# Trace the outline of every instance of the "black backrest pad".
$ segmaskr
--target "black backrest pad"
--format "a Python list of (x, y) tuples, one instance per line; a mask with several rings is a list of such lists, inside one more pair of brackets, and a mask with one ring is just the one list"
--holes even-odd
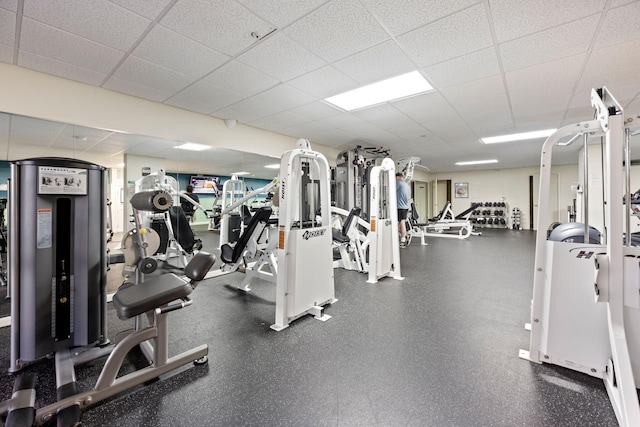
[(232, 262), (235, 263), (240, 257), (244, 251), (248, 242), (259, 223), (263, 223), (263, 225), (266, 225), (272, 212), (271, 208), (267, 207), (263, 207), (258, 209), (254, 215), (236, 244), (233, 251)]
[(344, 223), (342, 229), (342, 235), (346, 236), (351, 225), (355, 217), (359, 216), (362, 208), (356, 207), (352, 209), (351, 210)]
[(419, 218), (419, 216), (414, 202), (411, 202), (411, 218), (417, 222)]
[(184, 272), (186, 276), (193, 281), (199, 282), (205, 277), (209, 270), (215, 262), (215, 256), (211, 254), (201, 251), (196, 253), (193, 257), (185, 267)]

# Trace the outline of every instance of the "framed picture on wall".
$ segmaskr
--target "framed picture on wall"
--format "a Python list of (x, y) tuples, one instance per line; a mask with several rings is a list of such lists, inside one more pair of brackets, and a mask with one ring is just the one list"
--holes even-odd
[(462, 183), (454, 183), (455, 198), (467, 198), (469, 197), (468, 188), (468, 184), (469, 183), (466, 182)]

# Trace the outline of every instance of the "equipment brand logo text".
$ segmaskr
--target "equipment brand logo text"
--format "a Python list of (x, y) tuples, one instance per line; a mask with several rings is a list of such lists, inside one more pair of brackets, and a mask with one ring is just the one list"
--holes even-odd
[(305, 231), (302, 237), (303, 237), (304, 240), (308, 240), (311, 238), (312, 238), (324, 235), (326, 229), (320, 229), (322, 230), (310, 231)]

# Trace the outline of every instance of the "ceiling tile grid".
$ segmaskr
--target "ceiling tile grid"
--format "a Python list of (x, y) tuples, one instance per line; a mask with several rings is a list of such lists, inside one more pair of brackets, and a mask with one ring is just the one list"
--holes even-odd
[(137, 97), (157, 102), (162, 102), (167, 98), (168, 94), (166, 91), (161, 91), (129, 81), (115, 77), (111, 77), (102, 87), (111, 90)]
[(65, 78), (93, 85), (100, 85), (102, 81), (106, 78), (106, 74), (100, 73), (70, 64), (67, 62), (61, 62), (54, 59), (30, 53), (20, 49), (17, 65), (39, 71)]
[(166, 28), (157, 24), (137, 46), (131, 55), (139, 58), (193, 77), (200, 78), (231, 59), (226, 55), (218, 52)]
[(109, 47), (123, 51), (127, 51), (140, 36), (145, 32), (151, 21), (106, 0), (67, 0), (63, 1), (25, 1), (23, 15), (32, 19), (78, 36)]
[(414, 71), (416, 67), (409, 58), (400, 48), (394, 40), (388, 40), (377, 45), (359, 52), (333, 63), (333, 66), (360, 84), (369, 84), (409, 72)]
[(17, 12), (18, 0), (0, 0), (0, 8), (14, 12)]
[(261, 36), (266, 35), (273, 29), (270, 24), (261, 19), (233, 0), (191, 0), (189, 1), (179, 1), (169, 10), (160, 23), (168, 28), (218, 51), (233, 56), (248, 48), (257, 40), (250, 34), (254, 32)]
[(362, 5), (358, 0), (334, 0), (324, 5), (310, 14), (297, 21), (284, 30), (285, 34), (299, 42), (320, 57), (330, 62), (336, 61), (377, 44), (389, 38), (388, 34)]
[(242, 99), (243, 96), (210, 84), (204, 81), (200, 81), (181, 91), (167, 100), (165, 103), (170, 105), (204, 114), (208, 114), (235, 103)]
[(126, 60), (121, 64), (113, 74), (113, 78), (123, 80), (153, 89), (162, 93), (166, 93), (168, 97), (184, 88), (194, 82), (194, 78), (178, 72), (144, 60), (129, 55)]
[(342, 114), (342, 112), (334, 107), (333, 107), (322, 101), (316, 101), (288, 110), (292, 112), (300, 115), (310, 120), (318, 120), (332, 116), (336, 116)]
[(401, 0), (397, 1), (379, 0), (361, 0), (365, 5), (392, 35), (396, 36), (404, 33), (426, 24), (448, 16), (472, 5), (478, 3), (478, 0), (451, 0), (447, 1), (435, 0)]
[(437, 88), (441, 89), (499, 74), (501, 72), (496, 52), (494, 46), (446, 61), (440, 63), (423, 69), (431, 81)]
[[(499, 47), (505, 71), (509, 71), (587, 52), (594, 35), (599, 16), (591, 16), (583, 19), (509, 42), (503, 43)], [(557, 42), (562, 39), (562, 43)]]
[(201, 81), (203, 81), (236, 93), (244, 97), (248, 97), (275, 86), (280, 82), (276, 79), (271, 77), (264, 73), (237, 61), (233, 60), (212, 72)]
[(260, 128), (275, 131), (308, 122), (309, 119), (293, 112), (289, 111), (285, 111), (267, 117), (265, 118), (250, 122), (247, 124)]
[(20, 50), (36, 54), (97, 72), (108, 74), (116, 65), (122, 57), (123, 52), (47, 25), (25, 17), (22, 21), (20, 46)]
[(12, 63), (13, 61), (14, 48), (4, 45), (0, 44), (0, 61), (8, 63)]
[(16, 20), (16, 14), (12, 12), (5, 9), (0, 9), (0, 45), (4, 45), (9, 47), (13, 47), (15, 42)]
[(634, 19), (628, 19), (628, 17), (635, 17), (640, 16), (640, 2), (636, 2), (617, 8), (608, 10), (600, 31), (594, 48), (597, 49), (629, 41), (635, 40), (640, 38), (640, 23)]
[(325, 65), (324, 61), (306, 49), (301, 45), (282, 33), (277, 33), (260, 42), (259, 48), (250, 50), (238, 57), (239, 61), (269, 75), (274, 78), (283, 82), (301, 75)]
[(494, 24), (497, 40), (500, 43), (543, 31), (590, 15), (602, 13), (607, 0), (591, 0), (569, 1), (546, 0), (526, 1), (500, 0), (488, 0)]
[(178, 0), (146, 0), (142, 1), (138, 0), (110, 0), (111, 2), (149, 19), (152, 20), (156, 18), (170, 3), (174, 2)]
[(288, 82), (292, 86), (318, 98), (323, 99), (352, 89), (356, 84), (353, 80), (331, 66), (325, 66)]
[(276, 26), (276, 28), (282, 28), (288, 25), (311, 12), (329, 0), (239, 0), (237, 1), (258, 16)]
[(424, 26), (398, 37), (396, 39), (419, 67), (425, 67), (445, 61), (488, 47), (493, 43), (488, 19), (483, 3), (430, 24)]

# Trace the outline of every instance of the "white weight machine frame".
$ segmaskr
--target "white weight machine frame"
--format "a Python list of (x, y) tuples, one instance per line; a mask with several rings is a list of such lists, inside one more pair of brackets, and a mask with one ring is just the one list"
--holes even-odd
[(409, 244), (414, 236), (420, 237), (422, 245), (427, 245), (425, 238), (428, 236), (461, 239), (465, 239), (472, 235), (478, 236), (482, 233), (473, 231), (473, 226), (471, 222), (468, 218), (472, 213), (467, 214), (467, 219), (457, 219), (451, 208), (451, 203), (447, 201), (447, 204), (443, 210), (440, 218), (438, 221), (408, 226)]
[[(369, 242), (369, 266), (367, 283), (376, 283), (380, 278), (391, 277), (397, 280), (403, 280), (401, 273), (398, 234), (395, 164), (390, 158), (384, 158), (380, 165), (372, 168), (369, 179), (370, 183), (370, 230), (368, 234)], [(386, 201), (383, 195), (387, 195)]]
[[(235, 212), (240, 215), (242, 225), (242, 214), (238, 209), (244, 202), (240, 204), (235, 204), (237, 196), (242, 200), (246, 201), (245, 196), (247, 193), (247, 187), (244, 181), (239, 179), (234, 174), (231, 178), (223, 183), (221, 199), (221, 209), (219, 249), (225, 244), (229, 243), (228, 237), (230, 222), (230, 215)], [(241, 233), (244, 228), (241, 224)]]
[[(270, 328), (279, 331), (289, 326), (290, 322), (307, 314), (314, 315), (316, 319), (327, 321), (330, 317), (324, 313), (324, 305), (336, 302), (334, 288), (331, 223), (330, 214), (330, 183), (329, 166), (325, 156), (318, 152), (312, 151), (308, 140), (300, 139), (297, 148), (284, 153), (281, 159), (278, 190), (279, 206), (278, 241), (278, 272), (276, 288), (276, 305), (275, 322)], [(308, 220), (305, 216), (302, 194), (309, 196), (311, 218), (309, 226), (305, 227)], [(313, 180), (305, 186), (303, 178)], [(314, 205), (319, 200), (319, 206)]]
[[(541, 156), (539, 199), (531, 323), (525, 326), (531, 331), (529, 350), (520, 350), (520, 357), (538, 363), (551, 363), (603, 379), (619, 424), (623, 426), (640, 426), (640, 407), (636, 388), (640, 381), (640, 269), (639, 264), (640, 248), (625, 246), (623, 240), (623, 160), (624, 151), (627, 176), (626, 207), (630, 200), (630, 167), (629, 130), (624, 118), (623, 109), (606, 88), (591, 91), (591, 103), (596, 112), (596, 119), (563, 127), (550, 136), (543, 145)], [(604, 136), (605, 152), (605, 226), (606, 244), (571, 243), (547, 241), (549, 190), (553, 147), (563, 139), (578, 133), (584, 135), (586, 157), (587, 135)], [(585, 241), (588, 242), (589, 224), (585, 222)], [(585, 186), (590, 180), (585, 161)]]
[[(341, 257), (339, 260), (335, 260), (333, 264), (335, 268), (341, 268), (366, 273), (370, 270), (366, 255), (369, 244), (368, 234), (370, 229), (370, 224), (359, 216), (356, 216), (353, 221), (347, 232), (350, 239), (349, 243), (343, 244), (334, 242), (334, 247), (338, 249)], [(349, 211), (336, 207), (331, 206), (333, 228), (342, 228), (343, 223), (349, 215)]]

